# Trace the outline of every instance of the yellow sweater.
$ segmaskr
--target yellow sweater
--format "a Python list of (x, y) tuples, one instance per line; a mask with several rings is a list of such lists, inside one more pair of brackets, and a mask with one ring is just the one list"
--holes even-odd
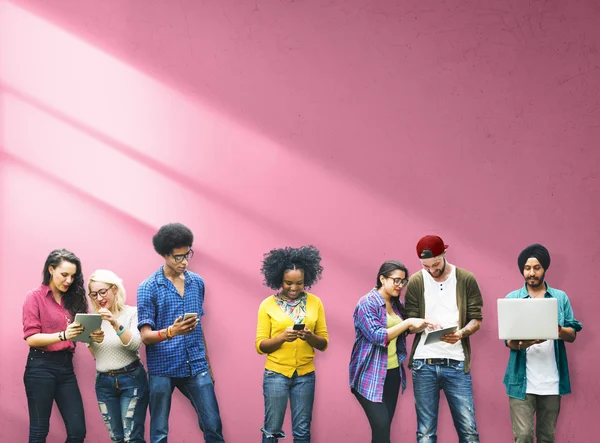
[[(304, 340), (298, 339), (293, 342), (286, 342), (277, 350), (268, 354), (265, 369), (291, 377), (296, 370), (299, 375), (305, 375), (315, 370), (313, 359), (315, 354), (314, 348)], [(255, 344), (257, 352), (261, 355), (260, 345), (262, 341), (279, 335), (288, 327), (292, 326), (293, 322), (277, 303), (274, 296), (269, 296), (259, 306), (256, 340)], [(324, 338), (328, 341), (328, 336), (323, 305), (320, 299), (313, 294), (307, 293), (306, 306), (306, 315), (304, 323), (313, 333)]]

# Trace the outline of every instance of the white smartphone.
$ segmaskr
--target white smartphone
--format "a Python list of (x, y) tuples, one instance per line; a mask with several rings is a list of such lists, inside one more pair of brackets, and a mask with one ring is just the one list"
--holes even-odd
[(188, 320), (188, 319), (193, 317), (197, 317), (198, 314), (196, 313), (185, 313), (183, 319), (183, 321)]

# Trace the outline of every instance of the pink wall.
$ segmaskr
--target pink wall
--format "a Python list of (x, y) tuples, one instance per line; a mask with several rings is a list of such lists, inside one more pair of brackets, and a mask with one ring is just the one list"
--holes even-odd
[[(593, 315), (600, 307), (592, 286), (600, 257), (598, 221), (600, 113), (600, 9), (594, 0), (572, 2), (552, 1), (388, 1), (162, 1), (0, 0), (0, 224), (1, 414), (2, 441), (26, 441), (28, 418), (22, 378), (28, 348), (20, 337), (21, 306), (26, 291), (39, 283), (42, 263), (51, 248), (69, 247), (82, 257), (86, 276), (97, 267), (111, 268), (124, 277), (133, 304), (138, 283), (161, 264), (149, 240), (160, 224), (172, 221), (187, 223), (196, 233), (196, 255), (190, 267), (204, 276), (208, 286), (205, 327), (228, 442), (257, 441), (262, 420), (261, 372), (265, 359), (254, 352), (255, 315), (259, 302), (269, 294), (259, 275), (261, 255), (272, 247), (313, 243), (322, 248), (325, 276), (314, 290), (326, 304), (332, 346), (317, 358), (318, 383), (313, 430), (315, 443), (368, 441), (368, 423), (347, 385), (347, 364), (353, 340), (352, 313), (356, 300), (371, 288), (378, 265), (386, 259), (398, 258), (417, 271), (414, 243), (425, 233), (439, 233), (450, 245), (449, 260), (476, 273), (486, 300), (484, 327), (474, 340), (473, 372), (479, 429), (485, 441), (511, 441), (508, 402), (501, 384), (508, 353), (497, 337), (495, 300), (521, 284), (515, 261), (520, 249), (531, 242), (544, 242), (552, 254), (549, 284), (566, 290), (585, 329), (574, 345), (568, 345), (574, 394), (565, 398), (557, 432), (559, 442), (593, 441), (592, 411), (600, 407), (599, 357)], [(107, 441), (93, 391), (94, 365), (84, 349), (79, 349), (75, 361), (87, 412), (89, 442)], [(172, 416), (172, 442), (198, 441), (199, 433), (191, 406), (177, 393)], [(393, 441), (413, 440), (416, 426), (411, 388), (399, 401)], [(442, 405), (439, 440), (456, 441), (446, 403)], [(64, 434), (56, 412), (49, 442), (59, 442)]]

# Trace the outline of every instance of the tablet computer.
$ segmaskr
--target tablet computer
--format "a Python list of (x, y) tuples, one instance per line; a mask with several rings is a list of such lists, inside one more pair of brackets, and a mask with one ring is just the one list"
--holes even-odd
[(87, 314), (77, 313), (74, 322), (79, 323), (84, 327), (84, 332), (77, 336), (70, 340), (74, 342), (80, 341), (81, 342), (92, 343), (92, 339), (88, 336), (93, 332), (101, 328), (102, 318), (100, 314)]
[(435, 343), (440, 342), (440, 338), (445, 335), (453, 333), (457, 330), (457, 326), (452, 326), (450, 327), (449, 327), (432, 331), (427, 334), (424, 345), (427, 345)]

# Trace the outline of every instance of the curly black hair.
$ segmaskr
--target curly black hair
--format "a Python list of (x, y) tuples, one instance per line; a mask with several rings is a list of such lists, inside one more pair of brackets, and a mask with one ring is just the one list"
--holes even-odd
[(272, 289), (277, 290), (282, 287), (284, 272), (288, 270), (304, 270), (304, 287), (309, 288), (317, 282), (321, 278), (323, 269), (320, 263), (321, 259), (319, 250), (314, 246), (309, 245), (298, 248), (287, 247), (285, 248), (274, 249), (264, 255), (261, 271), (264, 277), (264, 281), (265, 285)]
[[(406, 275), (407, 280), (409, 276), (408, 270), (405, 265), (398, 261), (394, 260), (390, 260), (385, 262), (381, 265), (377, 275), (376, 287), (377, 289), (381, 288), (382, 284), (380, 276), (389, 277), (394, 271), (399, 270), (403, 271)], [(399, 297), (392, 297), (392, 303), (396, 305), (400, 313), (405, 317), (406, 313), (405, 307)]]
[(76, 271), (73, 282), (64, 294), (63, 298), (64, 306), (73, 317), (78, 313), (88, 313), (88, 308), (81, 263), (80, 259), (73, 253), (65, 249), (56, 249), (49, 254), (44, 265), (42, 274), (43, 278), (42, 283), (47, 286), (50, 284), (51, 276), (49, 269), (50, 266), (57, 268), (64, 260), (76, 266)]
[(153, 237), (153, 245), (155, 250), (159, 255), (164, 256), (172, 253), (173, 249), (192, 246), (194, 238), (192, 231), (187, 227), (180, 223), (171, 223), (161, 227), (157, 233)]

